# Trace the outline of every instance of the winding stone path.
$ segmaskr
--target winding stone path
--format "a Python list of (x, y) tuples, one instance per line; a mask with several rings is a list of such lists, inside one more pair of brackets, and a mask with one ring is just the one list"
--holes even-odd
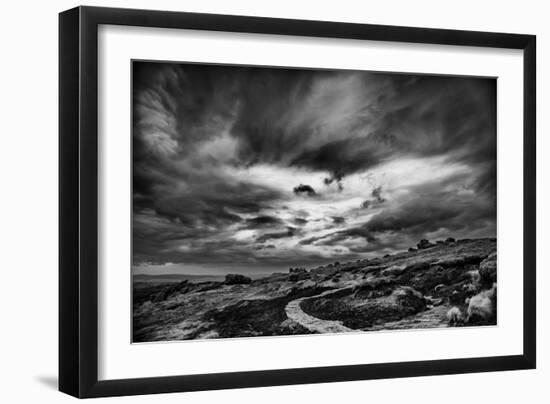
[(334, 333), (356, 331), (352, 329), (344, 326), (341, 321), (327, 320), (323, 320), (312, 316), (304, 312), (301, 307), (301, 303), (306, 300), (319, 298), (328, 296), (339, 292), (345, 288), (340, 289), (330, 290), (314, 296), (300, 298), (289, 302), (285, 308), (285, 311), (288, 318), (294, 321), (312, 332), (321, 333)]

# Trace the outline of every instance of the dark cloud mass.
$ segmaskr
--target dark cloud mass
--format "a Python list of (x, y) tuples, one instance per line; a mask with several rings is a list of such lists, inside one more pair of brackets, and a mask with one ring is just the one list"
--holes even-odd
[(345, 218), (340, 216), (333, 216), (332, 219), (335, 224), (340, 224), (345, 223)]
[(272, 216), (268, 216), (264, 215), (265, 216), (259, 216), (247, 219), (246, 218), (246, 222), (249, 228), (255, 228), (270, 227), (284, 224), (284, 222), (280, 219), (276, 217)]
[(295, 218), (294, 221), (295, 224), (298, 225), (304, 225), (308, 223), (308, 220), (307, 219), (299, 218)]
[(261, 243), (262, 243), (269, 240), (277, 239), (286, 238), (294, 236), (297, 232), (295, 228), (289, 226), (285, 231), (276, 232), (270, 233), (266, 233), (258, 237), (257, 236), (256, 242)]
[(358, 258), (408, 248), (422, 238), (496, 237), (496, 79), (343, 71), (286, 69), (213, 65), (133, 62), (133, 261), (136, 266), (173, 263), (186, 267), (199, 265), (207, 272), (237, 266), (255, 272)]
[(382, 192), (382, 187), (378, 186), (371, 191), (371, 195), (372, 199), (366, 200), (362, 203), (362, 207), (365, 208), (370, 208), (386, 202), (386, 200), (381, 196)]
[(315, 196), (316, 194), (315, 190), (309, 185), (305, 185), (301, 184), (295, 187), (294, 186), (293, 192), (298, 195), (300, 195)]

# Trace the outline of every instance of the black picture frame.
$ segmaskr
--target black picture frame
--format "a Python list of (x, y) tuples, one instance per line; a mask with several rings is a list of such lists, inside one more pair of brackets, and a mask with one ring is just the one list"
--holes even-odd
[[(495, 371), (536, 368), (536, 175), (535, 169), (536, 73), (536, 36), (526, 35), (331, 22), (142, 10), (87, 7), (77, 7), (59, 14), (59, 312), (59, 391), (81, 398), (283, 385)], [(100, 24), (317, 37), (516, 49), (523, 50), (524, 69), (523, 112), (523, 139), (524, 143), (523, 180), (524, 221), (523, 248), (523, 355), (490, 357), (272, 370), (99, 381), (98, 376), (98, 145), (98, 28)]]

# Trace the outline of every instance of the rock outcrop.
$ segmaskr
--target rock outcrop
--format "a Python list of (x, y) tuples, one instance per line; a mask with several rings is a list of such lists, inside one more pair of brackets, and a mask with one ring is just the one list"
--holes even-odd
[(426, 239), (422, 239), (417, 245), (417, 247), (419, 250), (429, 248), (434, 246), (436, 245), (430, 242), (430, 241)]

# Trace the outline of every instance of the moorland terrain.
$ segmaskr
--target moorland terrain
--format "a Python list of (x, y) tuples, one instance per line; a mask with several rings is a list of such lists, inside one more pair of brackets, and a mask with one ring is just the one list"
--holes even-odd
[(343, 263), (335, 262), (314, 268), (290, 268), (288, 273), (276, 273), (256, 279), (238, 274), (227, 274), (225, 278), (213, 280), (167, 277), (154, 281), (154, 277), (135, 276), (133, 288), (133, 342), (139, 342), (305, 334), (462, 326), (496, 325), (497, 311), (496, 268), (496, 239), (468, 239), (458, 240), (450, 239), (433, 242), (421, 240), (416, 247), (400, 253)]

